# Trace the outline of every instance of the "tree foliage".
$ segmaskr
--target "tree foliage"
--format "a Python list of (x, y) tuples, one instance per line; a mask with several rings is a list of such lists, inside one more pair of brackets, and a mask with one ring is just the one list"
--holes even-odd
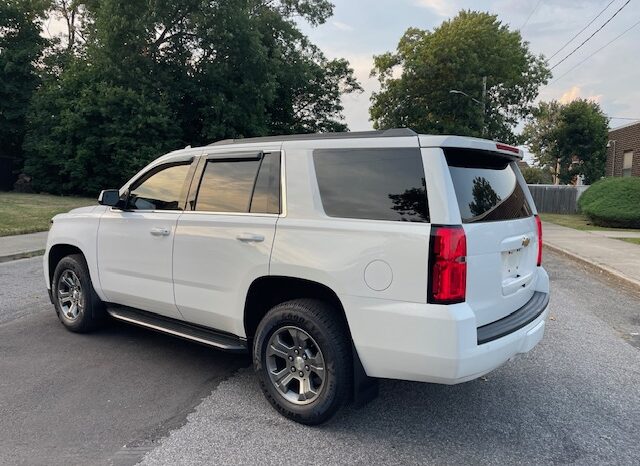
[(570, 183), (577, 175), (582, 175), (586, 184), (591, 184), (604, 176), (606, 161), (606, 145), (608, 137), (608, 119), (596, 102), (579, 99), (564, 105), (557, 102), (541, 102), (532, 114), (532, 118), (525, 126), (523, 135), (538, 164), (551, 170), (562, 184)]
[(57, 42), (44, 83), (34, 97), (29, 115), (29, 130), (25, 147), (28, 153), (27, 172), (33, 175), (35, 188), (52, 192), (95, 194), (99, 188), (117, 186), (148, 161), (164, 152), (189, 144), (198, 145), (229, 137), (235, 138), (282, 133), (344, 130), (340, 94), (360, 90), (347, 61), (341, 59), (329, 60), (300, 31), (295, 21), (300, 18), (312, 24), (321, 24), (332, 14), (332, 4), (327, 0), (219, 0), (213, 3), (194, 0), (155, 0), (151, 2), (123, 2), (119, 0), (54, 0), (52, 12), (65, 20), (68, 31)]
[(32, 0), (0, 0), (0, 156), (11, 158), (16, 169), (22, 168), (23, 154), (22, 147), (26, 126), (26, 113), (31, 98), (39, 83), (37, 65), (47, 41), (40, 36), (41, 21), (45, 10), (44, 3)]
[(527, 184), (552, 184), (553, 180), (553, 177), (551, 172), (548, 168), (535, 166), (530, 166), (521, 168), (522, 174)]
[[(496, 15), (471, 11), (461, 11), (456, 17), (443, 23), (432, 31), (410, 28), (402, 36), (395, 52), (382, 54), (374, 58), (375, 69), (371, 72), (380, 80), (381, 90), (373, 95), (370, 113), (376, 128), (409, 127), (421, 132), (440, 134), (455, 134), (487, 137), (513, 143), (518, 140), (513, 130), (520, 119), (528, 115), (539, 88), (551, 75), (542, 57), (533, 55), (518, 31), (511, 31), (497, 19)], [(483, 113), (483, 77), (487, 77), (486, 107)], [(472, 98), (449, 92), (456, 89), (466, 93)]]

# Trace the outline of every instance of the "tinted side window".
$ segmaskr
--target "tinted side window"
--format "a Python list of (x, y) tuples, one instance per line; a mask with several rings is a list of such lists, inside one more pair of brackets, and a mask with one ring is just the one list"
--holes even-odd
[(224, 212), (248, 212), (254, 184), (256, 179), (256, 175), (260, 164), (260, 160), (209, 160), (206, 164), (197, 197), (195, 211)]
[(326, 214), (333, 217), (402, 221), (429, 222), (429, 215), (423, 166), (420, 151), (416, 148), (393, 148), (391, 149), (324, 149), (314, 151), (313, 157), (322, 203)]
[(250, 208), (250, 212), (255, 213), (265, 213), (280, 214), (280, 153), (268, 153), (265, 154), (257, 177)]
[(510, 159), (491, 152), (457, 149), (445, 149), (445, 154), (451, 175), (461, 216), (464, 223), (506, 220), (527, 217), (532, 215), (532, 211), (526, 199), (525, 194), (516, 177), (514, 169), (514, 164)]
[(145, 179), (136, 186), (131, 189), (128, 200), (128, 208), (142, 210), (182, 210), (182, 206), (180, 206), (180, 197), (183, 187), (191, 162), (178, 165), (172, 165), (161, 169)]

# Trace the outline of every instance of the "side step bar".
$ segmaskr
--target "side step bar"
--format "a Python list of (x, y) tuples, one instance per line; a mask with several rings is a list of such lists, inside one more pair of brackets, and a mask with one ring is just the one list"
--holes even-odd
[(146, 328), (210, 346), (227, 351), (234, 352), (243, 353), (248, 352), (247, 341), (239, 337), (204, 327), (186, 323), (178, 320), (169, 318), (133, 308), (116, 305), (108, 305), (107, 310), (108, 314), (115, 319), (137, 325)]

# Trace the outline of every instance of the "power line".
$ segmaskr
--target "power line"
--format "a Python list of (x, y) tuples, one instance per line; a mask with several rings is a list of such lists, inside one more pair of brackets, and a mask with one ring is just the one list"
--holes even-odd
[(617, 14), (629, 4), (631, 0), (627, 0), (614, 14), (585, 40), (568, 54), (558, 62), (549, 69), (552, 70), (562, 63), (567, 59), (593, 37), (609, 23)]
[(522, 31), (528, 23), (531, 18), (540, 5), (542, 1), (543, 0), (538, 0), (538, 1), (535, 6), (531, 11), (527, 17), (525, 21), (521, 27), (520, 26), (520, 31)]
[(638, 21), (624, 31), (613, 39), (601, 47), (581, 61), (579, 62), (559, 77), (553, 80), (549, 85), (554, 83), (558, 81), (568, 74), (576, 68), (581, 65), (596, 54), (621, 37), (629, 31), (639, 25), (640, 21)]
[(611, 0), (604, 9), (603, 9), (585, 26), (568, 41), (559, 49), (548, 58), (547, 61), (551, 60), (553, 58), (560, 52), (565, 48), (576, 38), (583, 32), (592, 24), (593, 24), (598, 17), (600, 17), (603, 12), (607, 10), (610, 5), (617, 0)]

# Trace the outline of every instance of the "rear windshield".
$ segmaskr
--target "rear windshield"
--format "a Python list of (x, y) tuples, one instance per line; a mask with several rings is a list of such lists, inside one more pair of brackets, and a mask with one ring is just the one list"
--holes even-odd
[(450, 171), (463, 223), (484, 222), (506, 220), (528, 217), (532, 215), (532, 210), (528, 203), (524, 192), (516, 176), (514, 169), (515, 163), (510, 159), (495, 153), (483, 151), (456, 149), (445, 149), (445, 155)]

